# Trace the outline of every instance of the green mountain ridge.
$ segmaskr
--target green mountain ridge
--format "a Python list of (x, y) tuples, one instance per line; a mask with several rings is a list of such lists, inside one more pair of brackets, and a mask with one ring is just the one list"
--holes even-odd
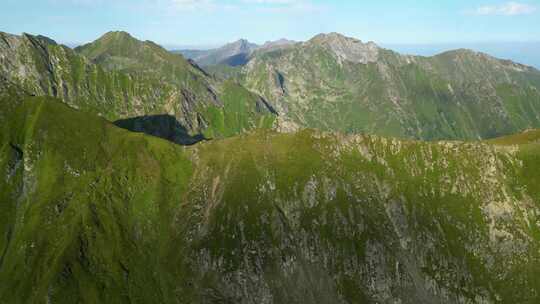
[(467, 139), (490, 138), (518, 132), (530, 128), (540, 128), (540, 71), (530, 67), (467, 50), (450, 51), (431, 57), (403, 55), (379, 47), (373, 43), (367, 43), (335, 33), (319, 35), (308, 41), (274, 51), (255, 54), (240, 72), (233, 73), (245, 86), (272, 101), (281, 118), (283, 129), (306, 127), (351, 133), (367, 133), (389, 136), (430, 140), (445, 139)]
[(117, 70), (129, 72), (154, 74), (158, 73), (163, 77), (170, 81), (185, 82), (193, 81), (192, 85), (199, 85), (196, 80), (205, 81), (207, 86), (212, 85), (213, 79), (206, 77), (203, 71), (193, 65), (181, 56), (169, 52), (162, 47), (151, 41), (141, 41), (136, 39), (126, 32), (119, 31), (117, 32), (108, 32), (93, 42), (82, 45), (74, 49), (78, 53), (83, 55), (95, 63), (104, 67), (108, 70)]
[(0, 303), (368, 303), (510, 303), (531, 304), (540, 302), (540, 133), (540, 72), (529, 67), (467, 50), (457, 50), (430, 57), (404, 56), (336, 33), (319, 35), (307, 42), (253, 51), (246, 65), (232, 70), (220, 66), (230, 79), (220, 80), (179, 55), (171, 53), (151, 41), (140, 41), (125, 32), (110, 32), (95, 41), (73, 50), (42, 36), (0, 34)]
[(4, 303), (431, 303), (537, 303), (540, 299), (540, 188), (540, 131), (536, 130), (488, 142), (436, 142), (406, 141), (369, 135), (344, 135), (307, 130), (289, 135), (263, 130), (183, 148), (161, 139), (120, 129), (102, 118), (73, 109), (50, 97), (28, 97), (13, 83), (0, 79), (0, 193), (0, 301)]
[[(71, 106), (93, 113), (101, 115), (110, 120), (165, 114), (173, 116), (189, 135), (199, 135), (220, 137), (235, 134), (254, 128), (271, 126), (274, 119), (273, 111), (263, 99), (231, 81), (224, 82), (216, 81), (180, 56), (171, 54), (159, 46), (151, 42), (140, 42), (126, 33), (110, 32), (94, 43), (78, 48), (78, 52), (88, 51), (89, 58), (80, 54), (47, 38), (25, 34), (21, 36), (0, 33), (0, 74), (36, 95), (46, 95), (58, 97)], [(99, 58), (91, 57), (98, 52)]]

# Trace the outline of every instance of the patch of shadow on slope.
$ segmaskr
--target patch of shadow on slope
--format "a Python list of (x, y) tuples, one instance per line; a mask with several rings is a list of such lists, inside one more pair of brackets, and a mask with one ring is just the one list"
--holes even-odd
[(118, 120), (114, 122), (116, 126), (130, 131), (143, 133), (164, 139), (180, 145), (192, 145), (207, 139), (202, 134), (190, 135), (185, 127), (178, 122), (174, 116), (162, 114), (164, 115), (154, 115), (135, 117), (126, 119)]
[(220, 63), (223, 64), (228, 65), (233, 67), (242, 66), (246, 65), (250, 58), (249, 59), (249, 54), (245, 53), (241, 53), (227, 58)]

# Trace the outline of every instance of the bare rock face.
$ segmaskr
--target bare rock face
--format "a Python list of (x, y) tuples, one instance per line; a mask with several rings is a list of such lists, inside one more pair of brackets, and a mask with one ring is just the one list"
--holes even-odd
[(352, 38), (346, 37), (337, 33), (332, 33), (328, 34), (321, 34), (308, 41), (307, 44), (318, 44), (332, 51), (340, 61), (350, 61), (350, 62), (366, 64), (368, 63), (377, 62), (379, 52), (379, 48), (374, 42), (363, 43), (362, 41)]
[(301, 126), (294, 122), (282, 116), (279, 116), (276, 120), (275, 124), (276, 128), (275, 128), (277, 132), (284, 133), (294, 133), (300, 130)]

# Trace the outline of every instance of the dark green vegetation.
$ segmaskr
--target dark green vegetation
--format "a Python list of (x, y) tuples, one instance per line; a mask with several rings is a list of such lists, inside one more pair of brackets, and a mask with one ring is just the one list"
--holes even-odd
[[(404, 56), (334, 34), (321, 35), (303, 44), (278, 43), (252, 51), (244, 68), (230, 68), (226, 63), (207, 69), (229, 80), (221, 81), (179, 55), (172, 54), (150, 41), (142, 42), (122, 32), (112, 32), (74, 51), (42, 36), (0, 34), (0, 303), (485, 303), (540, 303), (540, 130), (533, 130), (485, 141), (461, 142), (428, 142), (307, 130), (284, 135), (268, 129), (276, 125), (284, 131), (303, 126), (354, 133), (361, 131), (394, 136), (429, 139), (486, 138), (540, 125), (540, 71), (461, 49), (429, 58)], [(267, 100), (244, 88), (242, 83), (263, 95)], [(277, 122), (272, 103), (281, 114)]]
[[(540, 299), (540, 131), (534, 131), (485, 143), (427, 143), (358, 135), (352, 136), (308, 131), (286, 135), (264, 130), (184, 148), (161, 139), (120, 129), (101, 118), (74, 110), (50, 97), (30, 97), (2, 79), (0, 99), (0, 302), (7, 303), (538, 303)], [(239, 116), (220, 119), (244, 119)]]
[[(219, 116), (240, 115), (246, 119), (229, 121), (228, 134), (235, 134), (260, 126), (261, 120), (272, 121), (275, 116), (264, 100), (240, 86), (217, 81), (179, 55), (174, 55), (150, 41), (142, 42), (123, 32), (109, 32), (93, 43), (78, 48), (76, 52), (45, 37), (28, 35), (17, 36), (0, 33), (0, 75), (19, 85), (35, 95), (46, 95), (58, 97), (68, 104), (84, 111), (101, 115), (108, 119), (113, 120), (152, 115), (172, 115), (190, 136), (199, 136), (203, 133), (210, 132), (217, 137), (225, 136), (217, 131), (222, 127), (214, 127), (213, 117), (205, 116), (209, 112), (219, 112)], [(227, 109), (231, 107), (235, 109), (241, 108), (245, 112), (228, 114)]]
[(279, 41), (257, 46), (241, 40), (210, 52), (211, 62), (204, 70), (179, 55), (171, 53), (150, 41), (138, 41), (125, 32), (110, 32), (92, 43), (79, 47), (74, 51), (42, 36), (0, 34), (0, 74), (35, 94), (55, 96), (83, 111), (99, 114), (110, 120), (152, 116), (155, 120), (146, 120), (143, 125), (155, 130), (167, 122), (156, 121), (155, 117), (174, 117), (181, 128), (191, 138), (213, 137), (218, 138), (234, 135), (263, 126), (272, 127), (277, 113), (281, 116), (277, 125), (280, 130), (293, 130), (304, 127), (348, 133), (364, 133), (426, 140), (449, 139), (480, 139), (501, 136), (540, 126), (540, 72), (529, 67), (466, 50), (457, 50), (430, 57), (406, 56), (336, 34), (320, 35), (304, 43)]
[[(422, 57), (403, 55), (380, 48), (372, 43), (365, 43), (336, 34), (316, 36), (309, 41), (272, 51), (254, 53), (238, 78), (249, 88), (271, 100), (283, 119), (288, 121), (287, 128), (295, 126), (350, 133), (365, 133), (427, 140), (442, 139), (470, 139), (489, 138), (515, 133), (528, 128), (540, 128), (540, 70), (466, 50), (457, 50), (430, 57)], [(223, 68), (217, 71), (226, 76)], [(233, 77), (236, 73), (227, 73)]]
[(171, 225), (173, 206), (177, 207), (187, 189), (187, 183), (192, 169), (183, 152), (177, 147), (165, 141), (120, 129), (100, 118), (75, 111), (48, 97), (34, 97), (19, 101), (2, 97), (0, 119), (1, 132), (0, 157), (2, 176), (0, 183), (0, 237), (0, 302), (5, 303), (114, 303), (132, 301), (146, 303), (171, 296), (162, 294), (161, 277), (148, 274), (161, 273), (166, 277), (164, 254), (177, 243), (167, 231)]

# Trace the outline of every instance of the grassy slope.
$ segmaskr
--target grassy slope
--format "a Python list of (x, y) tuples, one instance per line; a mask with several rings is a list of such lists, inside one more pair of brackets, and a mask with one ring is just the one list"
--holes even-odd
[(148, 74), (154, 78), (163, 79), (186, 88), (190, 90), (193, 95), (198, 97), (202, 96), (209, 99), (205, 102), (210, 102), (210, 96), (204, 96), (210, 93), (208, 90), (211, 82), (202, 71), (197, 69), (180, 55), (170, 53), (160, 46), (150, 41), (140, 41), (134, 38), (127, 33), (123, 32), (109, 32), (93, 42), (79, 47), (75, 49), (76, 52), (85, 56), (106, 69), (114, 71), (117, 70), (126, 72), (130, 74)]
[(528, 140), (518, 148), (476, 143), (437, 143), (407, 142), (368, 136), (341, 136), (308, 131), (288, 135), (262, 131), (229, 139), (208, 142), (184, 149), (165, 141), (121, 130), (101, 119), (71, 109), (47, 97), (19, 98), (3, 94), (0, 116), (0, 202), (0, 282), (0, 299), (7, 303), (133, 302), (204, 303), (274, 302), (279, 303), (371, 303), (401, 299), (402, 303), (480, 301), (532, 303), (539, 302), (540, 240), (538, 217), (540, 210), (538, 144)]
[(271, 127), (274, 117), (271, 109), (261, 102), (258, 96), (250, 92), (240, 85), (228, 81), (224, 82), (217, 81), (187, 61), (180, 55), (171, 53), (150, 41), (140, 42), (125, 32), (112, 32), (91, 43), (75, 49), (80, 53), (109, 70), (120, 70), (132, 74), (139, 74), (152, 75), (172, 85), (190, 88), (190, 98), (200, 101), (187, 110), (196, 111), (208, 126), (201, 131), (207, 136), (216, 137), (231, 136), (256, 127)]
[(27, 303), (52, 302), (121, 303), (130, 299), (137, 302), (151, 302), (157, 299), (171, 299), (168, 276), (174, 273), (164, 269), (170, 265), (164, 258), (168, 252), (181, 252), (182, 243), (172, 239), (175, 235), (170, 231), (174, 218), (174, 209), (178, 208), (192, 169), (181, 149), (164, 141), (119, 129), (103, 120), (70, 109), (54, 100), (43, 97), (24, 100), (11, 110), (6, 110), (6, 105), (14, 101), (2, 99), (1, 168), (10, 168), (11, 175), (4, 175), (0, 182), (2, 224), (0, 229), (2, 253), (0, 267), (0, 297), (4, 303)]
[(162, 84), (155, 79), (150, 79), (143, 76), (135, 77), (114, 71), (107, 71), (99, 66), (92, 64), (85, 58), (78, 55), (68, 48), (41, 37), (29, 35), (16, 36), (0, 33), (4, 41), (10, 41), (2, 45), (2, 52), (8, 59), (5, 65), (0, 66), (0, 70), (3, 76), (18, 83), (28, 91), (37, 95), (47, 95), (59, 97), (65, 102), (80, 109), (104, 116), (112, 120), (127, 116), (145, 113), (149, 114), (156, 113), (164, 102), (174, 97), (175, 91), (173, 87)]
[[(272, 291), (285, 302), (333, 302), (341, 294), (347, 302), (385, 301), (393, 297), (418, 302), (433, 302), (444, 294), (453, 302), (460, 296), (476, 301), (484, 295), (490, 301), (533, 303), (538, 300), (539, 242), (539, 226), (527, 224), (538, 219), (538, 191), (536, 186), (539, 149), (524, 148), (516, 157), (524, 162), (522, 170), (513, 157), (497, 148), (483, 145), (387, 141), (372, 137), (357, 137), (350, 146), (342, 146), (333, 136), (322, 136), (307, 131), (294, 136), (263, 134), (201, 145), (201, 158), (213, 177), (207, 186), (210, 193), (220, 182), (219, 203), (210, 217), (208, 237), (203, 243), (210, 252), (210, 261), (228, 261), (231, 273), (256, 271), (258, 266), (277, 276), (268, 278)], [(436, 281), (440, 294), (427, 289), (429, 278)], [(371, 280), (378, 280), (384, 286), (368, 287)], [(231, 289), (235, 285), (220, 281), (223, 290)], [(207, 195), (205, 202), (212, 201), (212, 195)], [(285, 260), (288, 267), (279, 266)]]
[[(183, 127), (192, 135), (199, 134), (216, 123), (203, 115), (209, 107), (219, 108), (223, 115), (232, 115), (236, 113), (225, 113), (224, 99), (228, 98), (227, 103), (246, 104), (241, 109), (248, 108), (257, 110), (237, 114), (247, 118), (249, 123), (235, 125), (237, 120), (227, 121), (227, 129), (236, 134), (257, 125), (260, 120), (272, 120), (273, 115), (268, 107), (256, 107), (259, 97), (242, 88), (223, 84), (215, 81), (180, 56), (172, 54), (152, 42), (141, 42), (124, 33), (110, 33), (102, 39), (79, 50), (100, 64), (95, 64), (85, 57), (44, 37), (28, 35), (17, 36), (0, 33), (0, 51), (7, 59), (0, 64), (0, 75), (17, 83), (33, 94), (58, 97), (68, 104), (87, 112), (101, 115), (111, 120), (137, 116), (167, 114), (174, 116)], [(213, 128), (214, 137), (226, 136)], [(231, 95), (241, 99), (230, 101)], [(239, 94), (240, 89), (246, 91)]]
[[(222, 136), (226, 137), (236, 135), (251, 129), (262, 128), (268, 129), (272, 127), (275, 119), (275, 115), (263, 114), (268, 111), (267, 106), (259, 97), (243, 88), (243, 87), (231, 81), (225, 81), (223, 88), (223, 94), (221, 95), (223, 102), (223, 107), (211, 106), (205, 109), (205, 115), (211, 123), (204, 133), (205, 137), (210, 138), (214, 138)], [(245, 100), (250, 100), (250, 102), (245, 102)]]
[(490, 138), (513, 133), (529, 128), (540, 127), (540, 72), (509, 62), (498, 60), (485, 55), (463, 50), (445, 53), (434, 57), (422, 57), (402, 56), (391, 51), (380, 49), (377, 63), (359, 64), (345, 61), (341, 62), (326, 48), (314, 42), (308, 42), (294, 47), (258, 55), (244, 69), (243, 83), (249, 88), (259, 92), (268, 99), (274, 101), (283, 115), (303, 126), (325, 130), (352, 133), (361, 132), (380, 135), (432, 140), (437, 139), (467, 139)]

